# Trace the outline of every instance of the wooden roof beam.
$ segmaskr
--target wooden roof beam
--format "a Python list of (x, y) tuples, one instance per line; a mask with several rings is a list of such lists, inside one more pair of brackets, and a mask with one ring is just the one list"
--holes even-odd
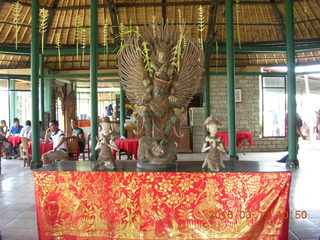
[(270, 0), (270, 2), (272, 5), (273, 10), (276, 17), (279, 23), (282, 27), (281, 26), (282, 30), (282, 40), (285, 40), (286, 38), (285, 31), (286, 33), (285, 27), (285, 23), (284, 25), (283, 19), (277, 5), (276, 6), (275, 0)]
[(112, 27), (113, 31), (113, 35), (114, 41), (116, 45), (120, 45), (120, 38), (118, 37), (120, 34), (119, 30), (118, 15), (119, 13), (116, 4), (115, 5), (114, 0), (105, 0), (106, 4), (109, 9), (109, 13), (110, 13)]

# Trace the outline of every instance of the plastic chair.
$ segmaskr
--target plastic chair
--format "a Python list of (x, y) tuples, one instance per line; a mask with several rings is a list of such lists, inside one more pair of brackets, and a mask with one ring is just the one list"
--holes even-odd
[(77, 140), (75, 137), (66, 137), (66, 144), (67, 156), (67, 160), (78, 160), (78, 148), (79, 148)]
[(22, 147), (22, 153), (21, 155), (23, 159), (24, 165), (25, 168), (26, 164), (28, 165), (26, 166), (30, 166), (31, 159), (31, 155), (29, 153), (28, 143), (29, 139), (24, 137), (21, 137), (22, 145), (21, 143)]

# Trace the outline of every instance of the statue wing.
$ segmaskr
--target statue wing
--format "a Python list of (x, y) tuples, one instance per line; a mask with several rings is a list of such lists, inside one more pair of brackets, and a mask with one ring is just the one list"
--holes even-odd
[(175, 94), (177, 107), (187, 106), (193, 98), (194, 95), (197, 91), (201, 83), (204, 69), (204, 58), (203, 53), (198, 46), (196, 42), (189, 38), (186, 38), (187, 42), (185, 48), (181, 57), (181, 68), (178, 74), (177, 79), (176, 93)]
[(118, 59), (119, 69), (119, 73), (122, 85), (126, 93), (126, 95), (129, 100), (133, 105), (138, 104), (136, 105), (141, 105), (146, 94), (146, 88), (142, 81), (148, 77), (144, 67), (143, 57), (140, 51), (138, 51), (139, 47), (138, 41), (136, 38), (132, 38), (125, 42), (124, 46), (119, 55)]

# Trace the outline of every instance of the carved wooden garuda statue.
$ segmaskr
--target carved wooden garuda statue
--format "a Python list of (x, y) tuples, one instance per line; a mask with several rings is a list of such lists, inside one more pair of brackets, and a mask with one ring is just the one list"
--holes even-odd
[(139, 162), (138, 167), (147, 169), (168, 168), (175, 166), (176, 156), (176, 143), (171, 138), (174, 133), (179, 137), (180, 127), (180, 120), (179, 115), (184, 112), (197, 90), (202, 79), (203, 67), (203, 53), (196, 42), (179, 29), (181, 28), (168, 24), (165, 24), (145, 26), (136, 34), (131, 35), (129, 39), (123, 43), (119, 56), (119, 68), (121, 83), (129, 100), (135, 107), (138, 134), (144, 130), (145, 136), (141, 138), (138, 153)]

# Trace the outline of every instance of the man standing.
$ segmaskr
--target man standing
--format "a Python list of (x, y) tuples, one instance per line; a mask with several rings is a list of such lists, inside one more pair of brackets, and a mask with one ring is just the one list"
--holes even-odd
[(107, 108), (107, 116), (108, 116), (110, 120), (112, 120), (113, 110), (114, 112), (112, 105), (112, 103), (110, 103)]
[[(303, 123), (301, 118), (297, 112), (296, 117), (296, 128), (297, 146), (297, 155), (298, 153), (299, 147), (298, 140), (299, 142), (299, 137), (302, 137), (303, 140), (307, 139), (305, 138), (307, 137), (303, 135), (302, 132), (301, 128)], [(288, 134), (288, 114), (287, 112), (285, 119), (285, 135), (287, 138)], [(288, 158), (288, 154), (279, 160), (278, 161), (278, 162), (285, 163), (287, 162)], [(297, 159), (296, 162), (294, 162), (292, 167), (296, 167), (295, 168), (299, 167), (299, 163)]]
[(66, 150), (65, 136), (62, 130), (59, 129), (59, 125), (57, 121), (55, 120), (51, 120), (53, 121), (50, 121), (49, 127), (46, 131), (45, 138), (45, 142), (48, 143), (51, 141), (53, 142), (53, 150), (46, 153), (42, 155), (42, 160), (44, 164), (48, 164), (53, 162), (67, 157)]
[(83, 129), (79, 128), (78, 125), (78, 121), (75, 119), (71, 119), (71, 126), (73, 130), (72, 132), (72, 136), (73, 136), (77, 137), (77, 141), (80, 149), (80, 152), (84, 152), (83, 151), (85, 147), (85, 144), (84, 133)]

